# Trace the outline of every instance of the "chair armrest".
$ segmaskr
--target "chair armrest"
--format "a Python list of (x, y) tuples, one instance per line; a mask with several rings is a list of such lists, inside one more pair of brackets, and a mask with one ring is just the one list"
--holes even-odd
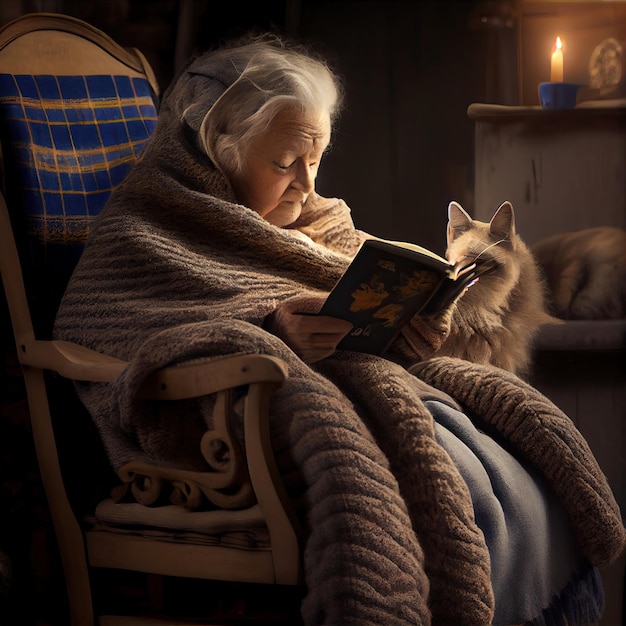
[(147, 376), (137, 397), (142, 399), (177, 400), (201, 396), (236, 387), (258, 383), (270, 383), (273, 387), (281, 385), (287, 377), (286, 365), (281, 359), (267, 355), (255, 354), (243, 354), (239, 355), (229, 355), (199, 362), (192, 362), (166, 367)]
[(20, 342), (18, 355), (20, 363), (23, 365), (56, 372), (61, 375), (72, 380), (96, 382), (113, 382), (128, 366), (127, 362), (98, 352), (70, 342), (57, 340), (33, 340)]
[[(263, 382), (281, 385), (288, 375), (283, 360), (268, 355), (246, 354), (242, 355), (227, 355), (214, 359), (169, 366), (150, 374), (146, 379), (139, 393), (139, 398), (146, 399), (174, 400), (196, 397), (239, 386)], [(74, 343), (58, 340), (21, 342), (19, 358), (20, 364), (53, 371), (72, 380), (94, 382), (114, 382), (128, 366), (128, 362), (98, 352)]]
[[(246, 507), (258, 502), (270, 534), (276, 583), (294, 584), (302, 578), (299, 557), (300, 525), (276, 464), (270, 438), (269, 407), (272, 394), (287, 378), (286, 364), (280, 358), (259, 354), (242, 354), (178, 364), (153, 372), (147, 377), (138, 394), (141, 399), (178, 400), (218, 393), (213, 415), (214, 427), (205, 433), (200, 442), (200, 450), (214, 471), (188, 471), (131, 460), (117, 472), (125, 486), (113, 499), (121, 498), (129, 489), (138, 502), (151, 505), (162, 499), (166, 483), (176, 487), (169, 500), (193, 509), (207, 499), (218, 507), (228, 509)], [(244, 449), (240, 448), (232, 434), (230, 424), (233, 396), (231, 389), (248, 385), (244, 408)], [(230, 452), (228, 463), (221, 467), (211, 462), (214, 441), (226, 444)]]
[[(124, 485), (118, 492), (118, 497), (130, 489), (139, 502), (150, 504), (160, 499), (165, 483), (176, 485), (182, 495), (180, 503), (192, 508), (205, 497), (221, 508), (249, 507), (256, 499), (265, 518), (271, 539), (276, 582), (290, 584), (300, 581), (302, 575), (299, 559), (299, 522), (285, 489), (273, 455), (269, 431), (269, 406), (271, 394), (287, 379), (287, 366), (280, 358), (259, 354), (237, 354), (208, 359), (199, 359), (166, 367), (149, 374), (139, 390), (138, 397), (153, 400), (179, 400), (218, 393), (214, 417), (214, 428), (206, 432), (199, 444), (206, 459), (215, 440), (226, 443), (230, 451), (230, 462), (218, 471), (196, 472), (132, 461), (117, 471)], [(50, 370), (72, 380), (99, 382), (114, 382), (128, 366), (128, 362), (105, 355), (71, 342), (32, 340), (20, 342), (19, 358), (22, 365), (42, 370)], [(230, 431), (232, 389), (248, 386), (244, 412), (245, 450), (240, 450)], [(146, 483), (152, 486), (145, 492)]]
[[(149, 374), (137, 393), (138, 399), (172, 401), (217, 394), (219, 398), (214, 414), (214, 428), (206, 433), (199, 445), (208, 461), (210, 456), (210, 442), (214, 439), (226, 442), (233, 454), (230, 470), (221, 472), (217, 482), (214, 475), (160, 467), (134, 461), (121, 468), (118, 474), (125, 483), (135, 482), (137, 476), (148, 475), (153, 476), (157, 494), (160, 490), (157, 484), (159, 479), (173, 477), (188, 485), (189, 492), (198, 491), (190, 485), (207, 483), (201, 491), (205, 494), (224, 487), (231, 489), (239, 482), (245, 498), (249, 483), (247, 470), (242, 473), (240, 453), (232, 438), (229, 425), (232, 390), (247, 385), (255, 401), (246, 401), (246, 430), (253, 433), (246, 436), (256, 461), (257, 471), (266, 476), (270, 472), (269, 483), (279, 481), (276, 469), (267, 469), (267, 463), (273, 468), (272, 451), (269, 442), (268, 410), (270, 396), (275, 389), (283, 384), (287, 377), (286, 363), (276, 357), (259, 354), (235, 354), (186, 362), (165, 367)], [(55, 340), (49, 341), (33, 340), (20, 343), (20, 362), (25, 366), (55, 372), (71, 380), (98, 382), (114, 382), (128, 366), (128, 362), (112, 357), (70, 342)], [(227, 507), (230, 496), (224, 499), (220, 497), (213, 503)], [(264, 478), (264, 489), (268, 489), (268, 478)]]

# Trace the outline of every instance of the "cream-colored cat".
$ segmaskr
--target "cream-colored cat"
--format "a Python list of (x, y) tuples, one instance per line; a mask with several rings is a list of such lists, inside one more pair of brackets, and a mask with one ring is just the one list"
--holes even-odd
[(470, 261), (480, 258), (494, 260), (498, 266), (494, 272), (483, 276), (461, 296), (447, 314), (439, 317), (421, 318), (416, 316), (403, 331), (403, 335), (422, 358), (434, 356), (454, 356), (478, 363), (495, 365), (523, 376), (527, 375), (531, 363), (532, 340), (538, 329), (543, 323), (559, 323), (548, 314), (545, 302), (545, 285), (533, 255), (516, 232), (513, 207), (510, 202), (504, 202), (494, 214), (489, 223), (473, 220), (457, 202), (451, 202), (448, 209), (448, 243), (446, 257), (453, 262)]
[(626, 231), (620, 228), (608, 227), (597, 227), (550, 236), (536, 243), (532, 248), (534, 254), (546, 277), (551, 296), (554, 314), (563, 319), (617, 319), (626, 317)]

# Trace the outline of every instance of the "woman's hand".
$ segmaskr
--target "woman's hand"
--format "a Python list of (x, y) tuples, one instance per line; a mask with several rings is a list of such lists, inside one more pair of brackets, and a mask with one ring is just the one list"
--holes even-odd
[(313, 363), (329, 356), (334, 353), (339, 342), (353, 328), (351, 323), (337, 318), (316, 315), (325, 301), (324, 297), (303, 296), (290, 299), (280, 305), (267, 319), (266, 328), (286, 343), (301, 358), (306, 362)]

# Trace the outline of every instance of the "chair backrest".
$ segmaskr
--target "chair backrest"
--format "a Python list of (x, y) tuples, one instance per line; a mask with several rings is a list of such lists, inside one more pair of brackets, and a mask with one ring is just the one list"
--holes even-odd
[(39, 13), (20, 17), (0, 29), (0, 139), (2, 147), (4, 180), (3, 188), (18, 241), (31, 315), (37, 337), (49, 338), (58, 303), (88, 235), (91, 221), (100, 211), (113, 189), (126, 175), (135, 162), (156, 124), (158, 95), (158, 86), (150, 66), (139, 50), (123, 48), (102, 32), (79, 20), (65, 15)]
[[(48, 340), (60, 298), (89, 233), (91, 223), (114, 188), (133, 166), (156, 124), (156, 83), (144, 58), (136, 51), (124, 50), (99, 31), (80, 21), (60, 14), (30, 14), (0, 28), (0, 138), (2, 147), (4, 183), (0, 199), (0, 269), (25, 385), (36, 454), (65, 576), (69, 619), (57, 622), (77, 625), (185, 623), (177, 617), (168, 622), (105, 614), (103, 595), (111, 595), (104, 572), (128, 572), (173, 578), (267, 584), (297, 588), (302, 580), (297, 520), (273, 458), (269, 425), (270, 394), (287, 378), (284, 363), (267, 355), (233, 355), (155, 372), (142, 389), (151, 400), (179, 400), (216, 394), (215, 426), (197, 442), (200, 447), (212, 441), (231, 453), (223, 468), (196, 472), (168, 467), (166, 480), (177, 483), (177, 493), (185, 492), (186, 502), (213, 488), (233, 499), (242, 484), (252, 505), (248, 509), (200, 511), (189, 538), (177, 525), (161, 541), (164, 513), (154, 522), (148, 506), (109, 498), (112, 485), (124, 482), (123, 490), (155, 485), (160, 494), (161, 467), (149, 467), (139, 459), (122, 478), (119, 471), (114, 477), (93, 423), (71, 389), (71, 380), (104, 382), (116, 380), (128, 363), (69, 342)], [(234, 402), (242, 401), (245, 446), (233, 445), (228, 424)], [(175, 503), (176, 519), (191, 517), (182, 504)], [(245, 453), (246, 471), (237, 472)], [(136, 531), (147, 525), (146, 533)]]
[[(60, 14), (26, 14), (0, 28), (0, 131), (2, 191), (0, 198), (0, 266), (16, 344), (32, 346), (35, 339), (49, 339), (59, 302), (88, 235), (92, 218), (99, 213), (111, 192), (133, 166), (156, 125), (159, 89), (151, 68), (139, 51), (122, 48), (105, 34), (80, 20)], [(107, 481), (113, 480), (93, 424), (73, 392), (69, 381), (55, 376), (55, 385), (49, 385), (49, 376), (28, 367), (25, 376), (31, 423), (41, 473), (66, 569), (68, 560), (77, 572), (76, 579), (84, 579), (81, 548), (83, 540), (75, 521), (92, 502), (72, 500), (73, 515), (66, 492), (89, 494), (80, 482), (94, 486), (101, 481), (100, 491), (92, 488), (89, 498), (96, 501), (108, 492)], [(68, 439), (50, 431), (50, 412), (72, 423)], [(81, 472), (73, 472), (73, 483), (64, 483), (60, 476), (57, 449), (64, 465), (83, 468)], [(89, 595), (80, 588), (74, 596), (83, 596), (86, 607)]]

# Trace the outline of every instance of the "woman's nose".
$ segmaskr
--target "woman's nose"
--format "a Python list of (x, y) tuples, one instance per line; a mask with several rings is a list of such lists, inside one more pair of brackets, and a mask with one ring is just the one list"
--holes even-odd
[(314, 170), (305, 163), (300, 161), (296, 171), (296, 175), (292, 184), (298, 189), (308, 194), (312, 192), (314, 188), (315, 174)]

